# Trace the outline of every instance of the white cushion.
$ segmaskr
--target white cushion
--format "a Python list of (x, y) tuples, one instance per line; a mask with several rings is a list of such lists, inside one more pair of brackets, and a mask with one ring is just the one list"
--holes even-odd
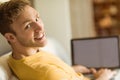
[(71, 65), (71, 61), (70, 57), (67, 52), (63, 46), (62, 44), (61, 46), (61, 43), (55, 39), (50, 37), (47, 37), (47, 45), (44, 47), (42, 49), (51, 53), (62, 59), (64, 62), (70, 65)]
[(11, 48), (6, 39), (5, 40), (5, 36), (4, 38), (0, 33), (0, 55), (2, 55), (10, 51), (11, 49)]
[(12, 73), (8, 65), (7, 60), (9, 56), (11, 53), (11, 52), (8, 53), (0, 57), (0, 80), (18, 80)]

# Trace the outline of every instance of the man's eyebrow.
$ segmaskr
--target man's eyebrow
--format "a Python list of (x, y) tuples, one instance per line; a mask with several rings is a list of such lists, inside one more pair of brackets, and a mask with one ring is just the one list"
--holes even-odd
[[(28, 20), (26, 20), (21, 24), (24, 24), (31, 21), (32, 20), (26, 19)], [(40, 16), (39, 12), (36, 12), (36, 17)]]
[(24, 24), (31, 21), (28, 19), (26, 20), (21, 24)]

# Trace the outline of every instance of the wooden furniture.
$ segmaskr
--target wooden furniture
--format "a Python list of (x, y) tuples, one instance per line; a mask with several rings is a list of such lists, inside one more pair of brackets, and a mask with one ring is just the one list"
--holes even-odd
[(98, 36), (104, 36), (119, 35), (120, 33), (120, 0), (93, 0), (94, 17), (95, 27), (96, 31)]

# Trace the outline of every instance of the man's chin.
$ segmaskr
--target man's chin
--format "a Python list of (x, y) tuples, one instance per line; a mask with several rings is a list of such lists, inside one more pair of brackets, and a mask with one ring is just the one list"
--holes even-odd
[(45, 40), (41, 45), (40, 47), (45, 47), (47, 44), (47, 40)]

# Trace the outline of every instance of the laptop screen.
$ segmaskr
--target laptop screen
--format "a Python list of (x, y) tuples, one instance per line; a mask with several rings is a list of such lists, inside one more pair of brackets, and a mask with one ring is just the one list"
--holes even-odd
[(77, 39), (73, 39), (71, 40), (72, 56), (72, 63), (73, 65), (78, 64), (83, 65), (89, 67), (99, 68), (104, 67), (111, 68), (115, 68), (120, 66), (119, 53), (119, 37), (117, 36), (113, 36), (109, 37), (103, 37), (91, 38)]

